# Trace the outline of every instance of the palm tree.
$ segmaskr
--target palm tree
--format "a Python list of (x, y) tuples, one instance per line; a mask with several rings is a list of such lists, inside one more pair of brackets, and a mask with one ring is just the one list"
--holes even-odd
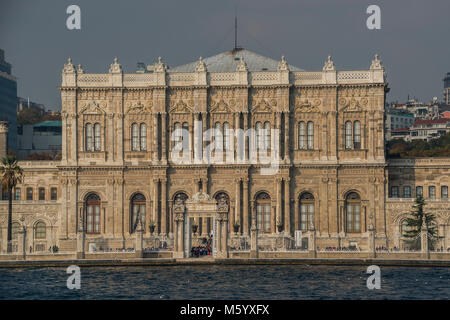
[(8, 194), (8, 214), (7, 237), (7, 253), (12, 253), (12, 191), (15, 186), (22, 181), (23, 176), (23, 172), (22, 168), (18, 164), (18, 162), (15, 156), (9, 155), (1, 159), (0, 171), (1, 177), (0, 177), (3, 190), (7, 190)]

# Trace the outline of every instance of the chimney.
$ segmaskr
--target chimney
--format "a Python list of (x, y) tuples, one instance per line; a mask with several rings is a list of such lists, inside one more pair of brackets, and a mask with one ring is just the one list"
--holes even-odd
[(0, 159), (6, 157), (6, 156), (8, 152), (8, 122), (6, 121), (0, 121)]

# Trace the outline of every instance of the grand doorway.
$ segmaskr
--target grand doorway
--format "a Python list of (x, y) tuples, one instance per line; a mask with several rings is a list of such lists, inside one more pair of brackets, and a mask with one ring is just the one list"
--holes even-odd
[(212, 240), (210, 243), (211, 252), (210, 256), (217, 258), (228, 258), (228, 228), (227, 230), (229, 205), (227, 199), (223, 195), (217, 199), (211, 199), (209, 195), (203, 192), (198, 192), (190, 199), (184, 201), (181, 199), (175, 199), (173, 208), (175, 219), (174, 246), (174, 258), (188, 258), (192, 256), (192, 247), (193, 221), (201, 219), (210, 219), (212, 222)]

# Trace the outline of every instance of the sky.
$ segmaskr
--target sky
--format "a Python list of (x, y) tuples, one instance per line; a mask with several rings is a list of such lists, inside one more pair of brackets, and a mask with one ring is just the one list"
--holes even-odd
[[(428, 103), (435, 95), (442, 100), (444, 75), (450, 71), (450, 0), (392, 0), (384, 1), (370, 0), (168, 0), (160, 1), (138, 0), (27, 0), (0, 0), (0, 48), (4, 50), (6, 61), (13, 65), (13, 74), (18, 80), (18, 95), (43, 104), (53, 110), (60, 110), (60, 94), (57, 88), (60, 84), (63, 65), (70, 55), (74, 64), (82, 64), (86, 73), (107, 73), (110, 65), (116, 55), (126, 73), (135, 73), (137, 62), (154, 63), (160, 55), (169, 66), (179, 65), (230, 50), (234, 47), (234, 18), (237, 7), (238, 25), (238, 46), (278, 60), (285, 54), (288, 63), (308, 71), (319, 71), (330, 54), (338, 70), (353, 70), (368, 69), (375, 53), (379, 54), (387, 73), (390, 90), (387, 101), (405, 101), (409, 95)], [(67, 6), (77, 4), (81, 10), (81, 30), (67, 30)], [(381, 8), (381, 30), (369, 30), (366, 25), (368, 6), (376, 4)]]

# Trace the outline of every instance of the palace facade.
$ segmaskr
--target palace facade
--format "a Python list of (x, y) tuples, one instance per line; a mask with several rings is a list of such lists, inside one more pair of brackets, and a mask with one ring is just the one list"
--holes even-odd
[[(387, 86), (385, 70), (377, 55), (367, 70), (337, 71), (329, 56), (320, 72), (307, 72), (288, 64), (284, 56), (278, 62), (244, 49), (234, 50), (170, 69), (161, 59), (137, 73), (126, 74), (116, 58), (106, 74), (87, 74), (80, 64), (76, 68), (70, 60), (63, 66), (61, 87), (63, 135), (61, 161), (20, 161), (25, 174), (24, 181), (14, 190), (13, 213), (13, 237), (16, 242), (19, 226), (25, 226), (28, 230), (26, 247), (36, 253), (56, 244), (61, 252), (76, 252), (80, 232), (84, 234), (86, 250), (93, 243), (98, 250), (134, 248), (136, 228), (142, 229), (143, 247), (164, 247), (180, 258), (187, 228), (186, 219), (198, 222), (198, 237), (218, 231), (225, 258), (229, 249), (238, 248), (257, 229), (259, 248), (292, 249), (314, 232), (316, 248), (353, 246), (365, 250), (369, 247), (369, 233), (373, 231), (376, 247), (405, 247), (404, 220), (412, 208), (416, 194), (421, 192), (427, 200), (426, 209), (436, 214), (440, 236), (438, 247), (448, 248), (450, 244), (450, 202), (447, 195), (450, 182), (450, 160), (437, 158), (386, 160), (384, 145), (384, 109)], [(220, 143), (229, 153), (225, 161), (205, 162), (205, 153), (194, 151), (194, 132), (206, 133), (211, 127), (220, 133)], [(261, 169), (268, 165), (249, 160), (260, 150), (256, 146), (272, 147), (278, 169), (271, 174), (263, 174)], [(0, 201), (1, 251), (6, 251), (7, 201)], [(178, 142), (182, 143), (189, 160), (186, 164), (173, 161), (172, 151)], [(254, 130), (254, 134), (235, 136), (229, 129)], [(242, 159), (232, 146), (244, 141)], [(214, 214), (215, 199), (220, 205), (217, 218)], [(175, 129), (185, 129), (187, 133), (178, 137)], [(203, 208), (209, 208), (212, 214), (202, 215)], [(213, 225), (218, 218), (219, 231)], [(208, 141), (201, 141), (204, 151)]]

